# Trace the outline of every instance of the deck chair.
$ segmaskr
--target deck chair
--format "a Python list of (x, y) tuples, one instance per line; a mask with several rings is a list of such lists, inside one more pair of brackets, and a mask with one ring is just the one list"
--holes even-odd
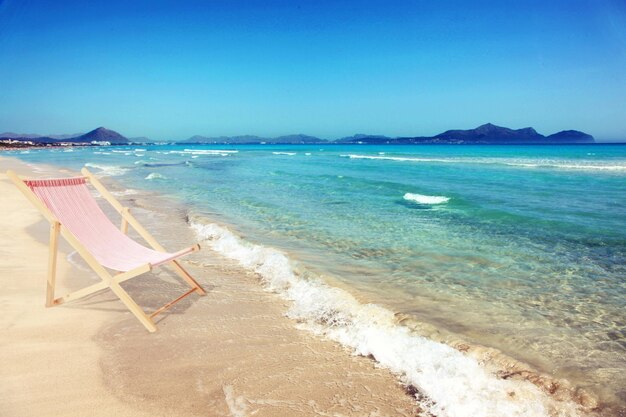
[[(205, 291), (181, 265), (176, 259), (182, 256), (200, 249), (198, 244), (174, 253), (168, 253), (140, 223), (131, 214), (129, 208), (123, 207), (92, 173), (83, 167), (80, 177), (57, 179), (23, 180), (10, 170), (6, 174), (51, 224), (46, 299), (46, 306), (51, 307), (84, 297), (104, 289), (109, 288), (150, 332), (157, 331), (153, 318), (194, 292), (205, 296)], [(121, 282), (134, 278), (163, 265), (169, 265), (192, 289), (148, 315), (138, 305), (121, 286)], [(54, 299), (58, 238), (60, 234), (82, 257), (101, 279), (102, 281), (59, 298)], [(86, 184), (91, 184), (114, 208), (122, 217), (120, 228), (116, 227), (101, 209)], [(126, 235), (130, 224), (152, 248), (151, 249), (136, 242)]]

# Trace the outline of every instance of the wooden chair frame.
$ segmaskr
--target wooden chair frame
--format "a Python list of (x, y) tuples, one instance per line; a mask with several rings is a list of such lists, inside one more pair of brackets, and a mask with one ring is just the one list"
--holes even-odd
[[(118, 297), (138, 320), (145, 326), (148, 331), (153, 332), (157, 330), (153, 317), (168, 309), (187, 296), (194, 292), (205, 296), (205, 291), (196, 281), (181, 265), (175, 258), (166, 263), (192, 288), (177, 298), (167, 303), (148, 315), (141, 308), (119, 284), (125, 281), (134, 278), (152, 270), (153, 266), (149, 262), (131, 270), (113, 275), (106, 268), (102, 266), (88, 250), (55, 216), (16, 173), (9, 169), (7, 175), (32, 204), (37, 208), (50, 223), (49, 253), (46, 296), (46, 307), (57, 306), (86, 296), (102, 290), (108, 288)], [(57, 256), (59, 235), (61, 236), (76, 250), (102, 281), (58, 298), (54, 297), (55, 289)], [(84, 168), (80, 171), (85, 178), (113, 207), (122, 217), (120, 229), (123, 233), (127, 233), (129, 224), (155, 251), (166, 252), (162, 245), (142, 226), (130, 212), (129, 208), (122, 205), (91, 172)], [(192, 251), (198, 251), (201, 247), (197, 244), (193, 246)]]

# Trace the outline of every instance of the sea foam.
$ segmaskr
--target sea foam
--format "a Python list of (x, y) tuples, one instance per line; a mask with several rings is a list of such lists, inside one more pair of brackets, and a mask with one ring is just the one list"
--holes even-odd
[(119, 166), (105, 165), (98, 164), (92, 163), (86, 163), (85, 166), (90, 168), (94, 168), (100, 170), (99, 174), (105, 176), (117, 176), (122, 175), (127, 172), (127, 169)]
[(477, 164), (502, 165), (521, 168), (544, 169), (556, 169), (569, 170), (615, 172), (619, 173), (626, 172), (626, 161), (614, 161), (610, 164), (602, 163), (592, 160), (564, 160), (542, 159), (506, 158), (488, 158), (482, 157), (470, 158), (466, 157), (442, 158), (408, 157), (354, 154), (342, 154), (340, 157), (352, 159), (381, 160), (404, 162), (448, 163)]
[(339, 156), (342, 157), (352, 159), (360, 159), (381, 160), (385, 160), (405, 162), (442, 162), (442, 163), (459, 162), (454, 160), (448, 159), (429, 158), (411, 157), (405, 157), (379, 156), (370, 155), (350, 154), (343, 154)]
[(196, 149), (185, 149), (182, 151), (170, 151), (163, 154), (173, 154), (188, 155), (192, 155), (196, 157), (201, 155), (212, 156), (227, 156), (234, 155), (240, 151), (234, 150), (218, 150)]
[(250, 243), (240, 238), (224, 227), (214, 224), (205, 224), (194, 221), (190, 224), (199, 237), (212, 249), (228, 258), (233, 259), (246, 268), (257, 273), (265, 286), (291, 302), (288, 316), (298, 321), (302, 327), (338, 342), (352, 349), (355, 354), (374, 357), (376, 361), (396, 374), (404, 384), (414, 386), (418, 391), (418, 399), (423, 407), (438, 417), (499, 417), (578, 416), (575, 404), (559, 402), (550, 397), (530, 382), (499, 379), (479, 364), (477, 360), (449, 346), (412, 333), (408, 328), (397, 324), (393, 312), (374, 304), (361, 304), (347, 291), (330, 286), (318, 279), (305, 278), (296, 273), (291, 260), (283, 253), (275, 249)]
[(447, 203), (450, 199), (449, 197), (441, 196), (431, 196), (419, 194), (410, 193), (406, 193), (403, 197), (405, 200), (415, 202), (419, 204), (429, 205), (433, 205)]
[(390, 161), (405, 162), (430, 162), (452, 164), (473, 164), (504, 165), (522, 168), (534, 168), (557, 169), (583, 171), (626, 172), (626, 161), (614, 161), (610, 164), (602, 163), (592, 160), (574, 160), (540, 159), (508, 158), (427, 158), (402, 156), (361, 155), (357, 154), (338, 155), (343, 158), (358, 159), (366, 159)]
[(154, 172), (149, 174), (144, 178), (147, 180), (159, 180), (166, 179), (168, 178), (159, 173)]

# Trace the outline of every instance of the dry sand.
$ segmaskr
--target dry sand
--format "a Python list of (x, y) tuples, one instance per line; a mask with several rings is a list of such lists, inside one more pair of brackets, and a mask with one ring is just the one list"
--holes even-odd
[[(354, 356), (340, 346), (295, 328), (293, 321), (284, 316), (288, 306), (277, 296), (263, 290), (256, 277), (207, 249), (183, 262), (209, 293), (204, 297), (191, 295), (159, 319), (157, 332), (150, 335), (108, 290), (69, 304), (46, 309), (44, 305), (47, 256), (48, 224), (3, 174), (9, 167), (26, 176), (61, 174), (43, 171), (35, 174), (26, 164), (0, 157), (0, 404), (0, 416), (237, 416), (411, 416), (419, 414), (416, 403), (388, 371), (376, 367), (375, 362), (367, 358)], [(152, 311), (184, 291), (185, 286), (166, 269), (122, 284), (146, 311)], [(175, 212), (157, 213), (136, 209), (136, 216), (152, 225), (151, 230), (173, 250), (193, 242), (194, 237), (179, 214)], [(65, 245), (59, 258), (59, 295), (98, 281), (94, 274), (67, 259), (72, 250)]]

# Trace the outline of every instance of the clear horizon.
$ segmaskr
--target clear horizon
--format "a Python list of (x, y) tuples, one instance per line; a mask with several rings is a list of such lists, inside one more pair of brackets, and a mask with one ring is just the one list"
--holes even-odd
[(59, 134), (87, 132), (101, 125), (129, 137), (146, 136), (153, 140), (182, 140), (194, 135), (213, 136), (255, 135), (269, 137), (301, 133), (330, 140), (359, 133), (393, 136), (431, 136), (449, 129), (470, 129), (488, 122), (515, 129), (531, 126), (544, 135), (571, 129), (587, 132), (600, 141), (626, 140), (626, 4), (617, 0), (508, 3), (482, 0), (469, 5), (460, 1), (433, 2), (398, 1), (392, 8), (384, 2), (301, 2), (279, 1), (148, 2), (64, 3), (0, 1), (0, 132)]

